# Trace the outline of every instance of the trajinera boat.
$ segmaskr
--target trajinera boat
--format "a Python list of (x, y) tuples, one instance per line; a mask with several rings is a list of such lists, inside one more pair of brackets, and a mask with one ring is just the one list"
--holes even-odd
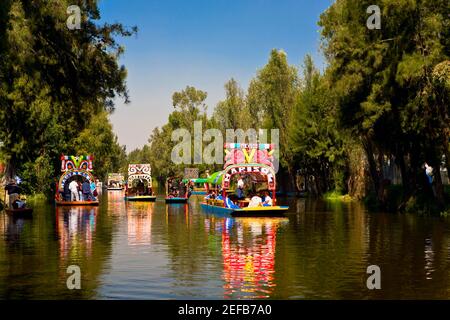
[(108, 176), (106, 187), (108, 191), (120, 191), (124, 189), (124, 180), (125, 180), (123, 175), (119, 173), (109, 173)]
[[(55, 200), (56, 205), (61, 206), (98, 206), (99, 204), (97, 197), (95, 177), (93, 175), (93, 163), (94, 157), (91, 155), (73, 156), (61, 155), (61, 171), (62, 173), (56, 189)], [(81, 190), (76, 193), (76, 187), (72, 187), (78, 182), (81, 186)]]
[(191, 193), (193, 195), (206, 195), (207, 193), (207, 188), (206, 184), (208, 183), (208, 179), (206, 178), (195, 178), (193, 179), (184, 179), (183, 181), (184, 183), (188, 183), (193, 187)]
[(126, 185), (125, 192), (125, 201), (156, 201), (156, 197), (153, 192), (152, 185), (151, 168), (151, 164), (129, 164), (128, 169), (128, 181)]
[[(225, 214), (229, 214), (233, 216), (282, 216), (288, 211), (289, 207), (276, 205), (276, 176), (273, 162), (274, 158), (273, 155), (275, 150), (273, 144), (247, 144), (227, 143), (225, 146), (225, 162), (223, 171), (212, 174), (207, 180), (208, 194), (201, 206), (206, 212)], [(251, 190), (249, 194), (245, 195), (244, 189)], [(255, 187), (260, 186), (259, 192)], [(263, 196), (258, 198), (258, 193)], [(232, 186), (236, 188), (232, 190)]]
[(189, 183), (184, 180), (180, 178), (171, 177), (167, 179), (165, 188), (166, 190), (166, 194), (165, 203), (184, 203), (188, 202), (189, 197), (191, 194), (189, 188)]

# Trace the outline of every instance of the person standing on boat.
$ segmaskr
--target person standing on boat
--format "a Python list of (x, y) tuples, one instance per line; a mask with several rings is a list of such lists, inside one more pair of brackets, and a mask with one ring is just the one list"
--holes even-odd
[(19, 199), (20, 189), (17, 185), (15, 180), (11, 180), (9, 184), (5, 186), (5, 191), (9, 192), (8, 193), (9, 203), (9, 208), (13, 208), (13, 205), (15, 201)]
[(243, 199), (245, 197), (243, 189), (244, 189), (244, 182), (241, 175), (240, 177), (239, 175), (239, 179), (237, 183), (237, 187), (238, 187), (237, 191), (237, 195), (238, 199)]
[(78, 184), (79, 183), (75, 180), (72, 180), (69, 185), (69, 189), (71, 194), (71, 201), (79, 201)]
[(88, 180), (85, 180), (82, 185), (82, 189), (83, 197), (84, 201), (88, 201), (92, 200), (92, 197), (91, 188), (90, 184)]

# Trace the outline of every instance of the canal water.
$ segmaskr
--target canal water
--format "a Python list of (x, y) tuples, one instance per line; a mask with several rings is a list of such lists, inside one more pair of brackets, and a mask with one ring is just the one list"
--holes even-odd
[[(191, 197), (189, 204), (166, 205), (161, 197), (154, 203), (124, 203), (122, 192), (110, 192), (103, 195), (100, 208), (58, 208), (42, 203), (35, 203), (34, 217), (30, 220), (13, 219), (0, 212), (0, 299), (446, 299), (450, 298), (450, 220), (446, 218), (370, 213), (359, 203), (337, 203), (303, 199), (280, 200), (292, 206), (286, 218), (232, 218), (228, 216), (205, 214), (200, 207), (200, 197)], [(371, 265), (379, 265), (381, 272), (381, 290), (367, 290), (367, 267)], [(66, 283), (68, 277), (67, 268), (73, 265), (79, 266), (81, 271), (81, 290), (68, 290)]]

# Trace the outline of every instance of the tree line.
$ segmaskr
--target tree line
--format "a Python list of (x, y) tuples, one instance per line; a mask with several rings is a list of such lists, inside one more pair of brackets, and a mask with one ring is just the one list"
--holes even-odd
[[(449, 115), (450, 79), (448, 1), (417, 0), (404, 2), (381, 1), (383, 22), (380, 30), (369, 30), (366, 25), (368, 1), (337, 0), (320, 16), (319, 25), (321, 29), (322, 49), (326, 59), (326, 68), (322, 71), (316, 67), (310, 55), (306, 56), (300, 67), (289, 64), (286, 53), (280, 50), (273, 50), (266, 65), (260, 69), (245, 91), (234, 78), (225, 83), (225, 99), (217, 104), (211, 117), (207, 117), (205, 101), (207, 93), (189, 86), (173, 95), (173, 110), (166, 125), (154, 129), (145, 148), (133, 152), (134, 157), (145, 157), (160, 175), (182, 174), (183, 166), (169, 166), (172, 147), (171, 132), (182, 127), (192, 130), (193, 121), (201, 120), (204, 128), (237, 129), (260, 128), (280, 130), (280, 172), (281, 188), (288, 190), (306, 188), (312, 195), (322, 195), (331, 191), (370, 201), (383, 210), (400, 211), (441, 211), (450, 204), (440, 173), (443, 168), (450, 172), (450, 126)], [(387, 164), (396, 164), (402, 181), (396, 186), (385, 170)], [(433, 168), (433, 183), (429, 183), (425, 174), (425, 163)]]
[[(125, 149), (118, 144), (107, 115), (114, 110), (113, 98), (122, 97), (128, 102), (128, 94), (125, 81), (126, 69), (118, 64), (118, 59), (123, 53), (124, 49), (115, 38), (131, 36), (137, 29), (126, 29), (120, 24), (99, 24), (100, 14), (96, 1), (3, 0), (0, 4), (0, 157), (6, 167), (3, 181), (19, 176), (23, 181), (22, 187), (26, 193), (42, 193), (51, 194), (54, 179), (60, 175), (60, 154), (95, 154), (96, 174), (101, 179), (109, 172), (120, 166), (125, 157)], [(69, 30), (66, 25), (68, 6), (77, 4), (83, 13), (81, 29)]]

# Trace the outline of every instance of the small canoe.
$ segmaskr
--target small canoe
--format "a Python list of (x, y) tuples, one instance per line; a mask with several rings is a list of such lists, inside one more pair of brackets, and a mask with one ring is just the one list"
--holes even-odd
[(152, 202), (156, 201), (157, 196), (128, 196), (124, 198), (126, 200), (124, 201), (145, 202)]
[(4, 210), (8, 215), (15, 216), (25, 217), (26, 216), (32, 216), (33, 210), (32, 208), (13, 209), (8, 209), (8, 208)]
[(56, 205), (59, 206), (99, 206), (99, 201), (56, 201)]
[(165, 200), (166, 203), (186, 203), (188, 202), (188, 198), (182, 198), (176, 197), (170, 198), (166, 197)]

